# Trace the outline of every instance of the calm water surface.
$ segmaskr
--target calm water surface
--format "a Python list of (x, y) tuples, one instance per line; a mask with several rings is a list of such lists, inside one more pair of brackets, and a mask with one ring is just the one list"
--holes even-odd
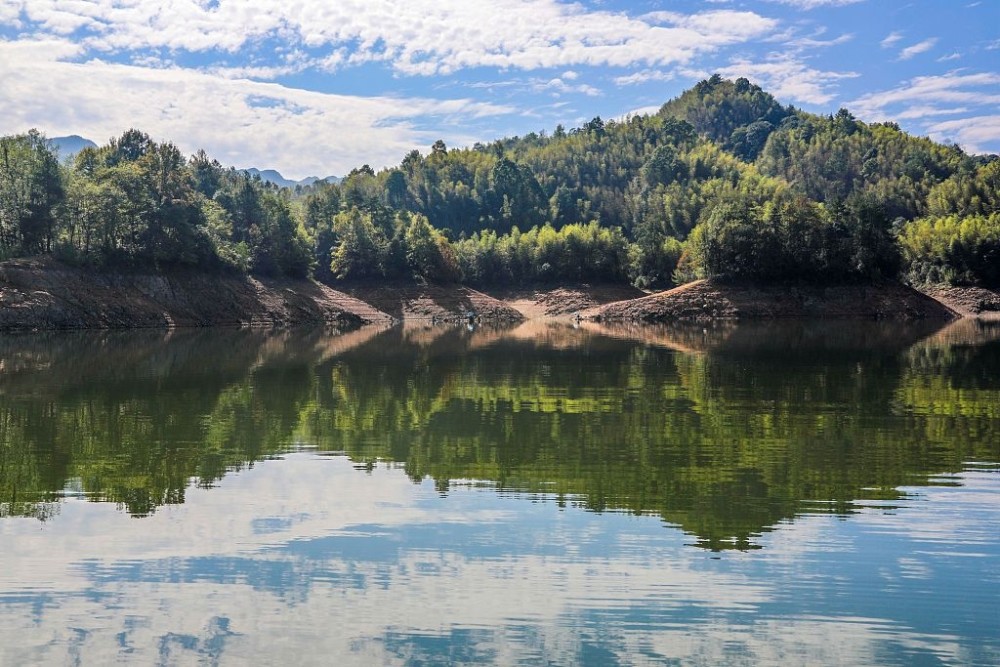
[(510, 330), (413, 329), (364, 330), (341, 336), (244, 331), (11, 336), (0, 338), (0, 664), (339, 664), (770, 664), (917, 665), (1000, 664), (1000, 328), (967, 322), (949, 327), (817, 323), (730, 327), (589, 329), (535, 322)]

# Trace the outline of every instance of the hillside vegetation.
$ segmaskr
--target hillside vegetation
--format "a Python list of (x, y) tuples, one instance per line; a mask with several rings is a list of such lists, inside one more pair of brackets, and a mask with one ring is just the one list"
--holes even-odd
[(615, 282), (662, 289), (698, 278), (763, 282), (861, 283), (903, 278), (913, 282), (1000, 285), (1000, 160), (909, 135), (893, 123), (864, 124), (844, 109), (823, 117), (784, 105), (745, 79), (730, 81), (714, 76), (663, 105), (658, 113), (607, 122), (598, 117), (577, 128), (529, 134), (455, 150), (438, 141), (426, 155), (414, 149), (397, 166), (377, 172), (365, 164), (339, 182), (283, 189), (215, 161), (201, 151), (186, 159), (173, 143), (158, 143), (134, 129), (100, 147), (82, 149), (71, 164), (61, 164), (49, 143), (38, 132), (0, 138), (0, 256), (48, 254), (84, 266), (159, 268), (182, 266), (271, 276), (314, 277), (326, 282), (422, 280), (488, 286), (550, 282)]

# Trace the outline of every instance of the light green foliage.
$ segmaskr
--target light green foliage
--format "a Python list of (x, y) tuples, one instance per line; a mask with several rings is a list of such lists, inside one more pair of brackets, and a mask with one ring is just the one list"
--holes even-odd
[(966, 171), (958, 173), (933, 188), (928, 197), (929, 216), (904, 225), (900, 229), (899, 240), (911, 281), (922, 283), (942, 282), (991, 285), (1000, 285), (1000, 160), (993, 160), (972, 172)]
[(248, 271), (251, 265), (249, 244), (245, 241), (233, 242), (233, 228), (230, 214), (217, 202), (210, 199), (203, 199), (201, 205), (204, 218), (206, 231), (220, 261), (225, 265), (242, 272)]
[(910, 268), (911, 279), (916, 282), (943, 282), (1000, 286), (1000, 211), (987, 215), (978, 214), (965, 216), (953, 215), (923, 218), (906, 225), (901, 231), (899, 238), (905, 260)]
[(622, 282), (628, 278), (630, 265), (630, 245), (620, 228), (602, 227), (595, 222), (584, 224), (571, 224), (557, 230), (550, 225), (535, 227), (523, 234), (516, 227), (508, 235), (498, 236), (490, 230), (456, 243), (456, 253), (466, 281), (480, 285), (564, 281)]
[(330, 269), (333, 275), (340, 279), (359, 279), (381, 277), (383, 269), (381, 260), (386, 247), (386, 240), (381, 231), (374, 225), (370, 213), (363, 212), (354, 207), (335, 216), (333, 222), (334, 233), (339, 242), (333, 251)]
[(404, 227), (405, 256), (408, 265), (414, 273), (434, 282), (452, 282), (460, 279), (460, 272), (454, 250), (443, 235), (432, 227), (424, 216), (412, 213)]
[(304, 276), (310, 272), (309, 238), (285, 195), (240, 171), (224, 169), (201, 150), (188, 161), (171, 142), (158, 143), (141, 131), (130, 129), (101, 148), (87, 148), (78, 153), (72, 165), (62, 169), (45, 139), (36, 132), (0, 138), (0, 255), (52, 252), (69, 261), (85, 264), (153, 269), (179, 265), (247, 270), (262, 274)]
[(979, 215), (989, 215), (1000, 211), (1000, 159), (996, 159), (972, 173), (965, 171), (959, 172), (932, 188), (927, 198), (927, 210), (929, 216), (946, 216), (954, 213), (960, 216)]

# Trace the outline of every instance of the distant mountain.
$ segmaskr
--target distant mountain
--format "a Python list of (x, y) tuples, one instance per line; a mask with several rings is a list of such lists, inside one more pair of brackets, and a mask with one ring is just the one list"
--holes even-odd
[[(335, 176), (329, 176), (323, 179), (313, 176), (308, 177), (297, 181), (285, 178), (281, 173), (274, 169), (260, 170), (253, 167), (243, 170), (252, 175), (260, 176), (263, 181), (271, 183), (283, 188), (293, 188), (299, 185), (308, 186), (323, 181), (330, 183), (338, 183), (343, 179)], [(62, 136), (48, 139), (52, 146), (57, 149), (60, 161), (71, 159), (84, 148), (99, 148), (95, 142), (77, 135)]]
[(254, 168), (248, 168), (244, 170), (252, 176), (259, 176), (263, 181), (274, 184), (283, 188), (293, 188), (298, 185), (305, 186), (311, 185), (317, 182), (322, 181), (333, 183), (339, 183), (341, 179), (335, 176), (330, 176), (323, 179), (314, 176), (308, 177), (298, 181), (285, 178), (281, 173), (273, 169), (261, 170)]
[(56, 137), (49, 139), (50, 143), (58, 150), (60, 160), (64, 160), (73, 156), (85, 148), (97, 148), (97, 144), (90, 140), (76, 135), (61, 137)]

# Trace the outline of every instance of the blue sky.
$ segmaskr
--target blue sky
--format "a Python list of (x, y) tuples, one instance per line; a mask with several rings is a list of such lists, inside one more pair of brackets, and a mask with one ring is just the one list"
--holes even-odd
[(438, 137), (453, 147), (562, 125), (573, 128), (598, 115), (606, 119), (650, 111), (712, 73), (751, 78), (787, 104), (826, 114), (845, 106), (865, 121), (895, 120), (909, 132), (958, 143), (971, 152), (1000, 152), (1000, 0), (661, 0), (657, 1), (451, 0), (0, 0), (0, 134), (22, 132), (34, 126), (50, 136), (79, 134), (101, 143), (134, 126), (189, 153), (201, 147), (225, 164), (279, 169), (287, 177), (341, 175), (365, 162), (377, 167), (395, 164), (413, 147), (425, 152)]

